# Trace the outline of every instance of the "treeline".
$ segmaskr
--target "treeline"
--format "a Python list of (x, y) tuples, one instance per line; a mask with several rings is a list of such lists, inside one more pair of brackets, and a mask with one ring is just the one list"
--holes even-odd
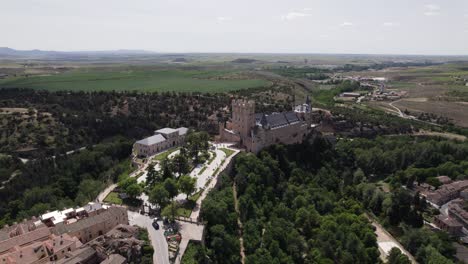
[(429, 61), (419, 62), (402, 62), (386, 61), (388, 62), (376, 63), (369, 65), (347, 64), (344, 65), (335, 69), (335, 71), (342, 71), (344, 72), (355, 71), (380, 70), (387, 68), (394, 67), (420, 67), (437, 65), (441, 65), (442, 63), (433, 62)]
[(21, 166), (21, 173), (12, 179), (0, 192), (0, 226), (19, 220), (33, 216), (38, 216), (48, 210), (60, 209), (86, 203), (95, 199), (108, 182), (115, 182), (120, 174), (128, 170), (130, 165), (128, 158), (131, 152), (133, 142), (122, 138), (115, 138), (107, 142), (94, 146), (73, 154), (58, 156), (54, 158), (40, 158), (29, 162)]
[[(0, 89), (0, 107), (19, 107), (35, 109), (40, 113), (50, 113), (57, 123), (66, 129), (58, 135), (49, 135), (40, 130), (33, 130), (27, 127), (24, 133), (18, 133), (16, 122), (9, 122), (4, 128), (6, 140), (15, 137), (19, 139), (2, 142), (1, 152), (17, 155), (16, 150), (26, 147), (30, 148), (38, 148), (32, 153), (33, 157), (61, 153), (88, 145), (98, 143), (107, 138), (119, 135), (134, 139), (138, 139), (152, 134), (154, 130), (165, 126), (174, 127), (184, 126), (215, 133), (217, 132), (217, 119), (223, 117), (219, 110), (229, 104), (229, 97), (221, 94), (175, 93), (103, 92), (54, 92), (26, 89)], [(32, 137), (27, 146), (23, 145), (20, 137)], [(45, 136), (48, 140), (42, 140)]]
[(277, 74), (287, 77), (299, 78), (303, 78), (313, 80), (322, 80), (327, 79), (330, 77), (327, 75), (332, 73), (332, 71), (327, 69), (323, 69), (310, 67), (302, 67), (298, 68), (294, 67), (288, 67), (284, 66), (284, 67), (275, 68), (271, 69), (271, 71)]

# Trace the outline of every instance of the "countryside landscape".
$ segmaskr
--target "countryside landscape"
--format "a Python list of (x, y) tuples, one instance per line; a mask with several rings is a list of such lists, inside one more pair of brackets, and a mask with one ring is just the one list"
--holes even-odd
[(0, 263), (11, 264), (108, 264), (296, 264), (455, 264), (468, 263), (468, 21), (468, 5), (463, 1), (338, 1), (211, 1), (99, 1), (7, 0), (0, 9), (0, 21), (5, 27), (0, 40)]

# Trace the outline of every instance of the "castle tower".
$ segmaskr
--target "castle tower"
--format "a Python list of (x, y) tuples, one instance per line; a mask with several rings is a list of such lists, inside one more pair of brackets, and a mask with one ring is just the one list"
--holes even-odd
[(255, 105), (254, 101), (248, 101), (240, 99), (238, 100), (233, 100), (232, 105), (232, 116), (233, 130), (240, 134), (241, 141), (249, 137), (250, 137), (251, 130), (255, 125)]

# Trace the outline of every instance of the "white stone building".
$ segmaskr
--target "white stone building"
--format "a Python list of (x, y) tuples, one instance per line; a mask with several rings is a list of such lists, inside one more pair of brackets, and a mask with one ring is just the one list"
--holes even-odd
[(146, 157), (151, 156), (157, 153), (170, 148), (181, 145), (185, 140), (188, 129), (184, 127), (181, 127), (176, 129), (170, 128), (164, 128), (156, 130), (154, 135), (144, 139), (137, 141), (134, 145), (134, 150), (135, 154), (139, 157)]

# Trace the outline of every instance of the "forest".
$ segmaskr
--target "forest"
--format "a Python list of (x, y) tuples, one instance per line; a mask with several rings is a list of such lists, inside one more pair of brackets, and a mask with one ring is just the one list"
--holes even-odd
[[(421, 138), (406, 136), (383, 136), (373, 140), (366, 139), (340, 140), (335, 146), (320, 137), (314, 137), (302, 144), (290, 146), (275, 145), (257, 155), (244, 154), (237, 157), (233, 174), (224, 176), (218, 188), (211, 192), (202, 205), (202, 218), (208, 224), (205, 246), (193, 244), (189, 247), (188, 254), (183, 263), (240, 263), (240, 233), (242, 235), (247, 263), (381, 263), (374, 233), (369, 219), (373, 218), (382, 223), (416, 258), (421, 263), (453, 263), (455, 251), (450, 238), (443, 232), (434, 231), (424, 226), (422, 220), (433, 212), (418, 194), (413, 196), (404, 187), (414, 176), (414, 170), (431, 169), (448, 175), (454, 179), (463, 179), (467, 171), (465, 158), (468, 153), (468, 144), (436, 138)], [(392, 263), (408, 263), (408, 259), (400, 253), (392, 252)], [(421, 173), (419, 180), (428, 180), (433, 175)], [(236, 197), (239, 203), (240, 215), (236, 214), (234, 203)], [(238, 215), (243, 225), (241, 233), (237, 222)], [(238, 194), (234, 198), (233, 186)]]
[[(130, 139), (139, 139), (152, 134), (154, 130), (164, 127), (177, 127), (184, 126), (213, 133), (217, 132), (217, 121), (224, 119), (219, 110), (229, 104), (229, 97), (221, 94), (177, 93), (169, 92), (159, 93), (117, 92), (57, 92), (39, 91), (28, 89), (1, 89), (0, 94), (0, 108), (25, 108), (30, 110), (31, 115), (0, 114), (0, 127), (2, 131), (0, 135), (0, 152), (28, 158), (34, 158), (46, 155), (50, 156), (101, 142), (105, 139), (120, 135)], [(20, 149), (30, 149), (28, 152), (19, 152)]]
[(130, 172), (130, 162), (129, 157), (133, 142), (123, 138), (113, 138), (113, 139), (69, 155), (61, 155), (54, 157), (45, 157), (32, 160), (25, 164), (18, 163), (19, 174), (0, 190), (0, 226), (42, 214), (47, 211), (80, 205), (93, 201), (102, 189), (111, 182), (115, 182), (121, 174)]

